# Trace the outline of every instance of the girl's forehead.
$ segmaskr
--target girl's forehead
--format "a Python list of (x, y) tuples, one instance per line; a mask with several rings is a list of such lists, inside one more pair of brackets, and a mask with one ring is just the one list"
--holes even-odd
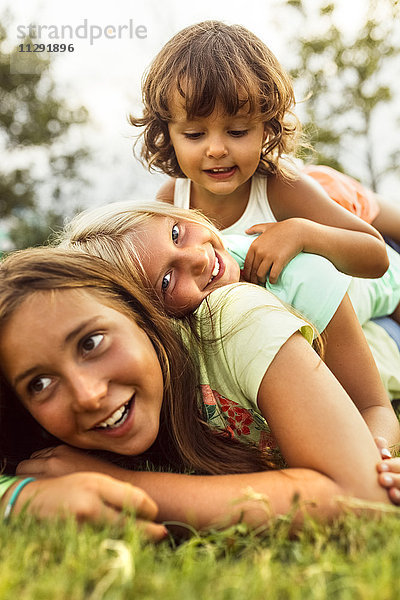
[(235, 114), (228, 114), (228, 113), (222, 102), (217, 100), (215, 103), (214, 110), (208, 115), (188, 115), (186, 104), (186, 100), (177, 91), (169, 97), (172, 99), (168, 102), (171, 118), (170, 122), (177, 125), (191, 121), (206, 120), (211, 121), (230, 120), (234, 119), (237, 120), (241, 119), (246, 121), (253, 120), (258, 120), (261, 116), (261, 110), (257, 113), (249, 111), (249, 103), (244, 100), (243, 104)]

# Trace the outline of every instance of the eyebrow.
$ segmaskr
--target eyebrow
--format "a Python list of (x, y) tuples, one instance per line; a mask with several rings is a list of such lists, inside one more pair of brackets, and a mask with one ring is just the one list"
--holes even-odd
[[(84, 321), (78, 324), (73, 330), (68, 333), (63, 342), (63, 346), (64, 346), (71, 342), (75, 338), (87, 327), (93, 326), (97, 322), (100, 317), (96, 316), (92, 318)], [(21, 381), (30, 376), (34, 373), (41, 370), (40, 364), (32, 367), (20, 373), (16, 376), (12, 382), (12, 386), (15, 388)]]

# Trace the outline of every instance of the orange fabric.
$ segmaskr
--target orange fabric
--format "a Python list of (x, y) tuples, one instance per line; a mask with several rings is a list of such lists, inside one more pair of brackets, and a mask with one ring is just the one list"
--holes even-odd
[(332, 199), (351, 212), (369, 223), (373, 221), (379, 213), (379, 207), (375, 193), (365, 187), (358, 181), (330, 167), (325, 166), (307, 165), (302, 169), (306, 174), (310, 176), (318, 182)]

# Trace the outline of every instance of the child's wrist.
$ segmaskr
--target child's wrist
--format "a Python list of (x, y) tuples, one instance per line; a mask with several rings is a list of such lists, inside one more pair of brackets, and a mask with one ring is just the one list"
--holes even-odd
[[(36, 489), (36, 485), (37, 479), (28, 477), (30, 478), (20, 478), (12, 484), (4, 494), (0, 500), (0, 505), (3, 518), (8, 519), (11, 514), (18, 514), (21, 509), (30, 498), (32, 494), (32, 490), (31, 485), (34, 484), (32, 489)], [(17, 490), (17, 496), (14, 498), (12, 497)]]
[(315, 253), (315, 242), (317, 238), (320, 233), (319, 228), (320, 224), (310, 220), (302, 218), (298, 218), (298, 221), (301, 221), (301, 229), (300, 227), (301, 234), (301, 238), (302, 252)]

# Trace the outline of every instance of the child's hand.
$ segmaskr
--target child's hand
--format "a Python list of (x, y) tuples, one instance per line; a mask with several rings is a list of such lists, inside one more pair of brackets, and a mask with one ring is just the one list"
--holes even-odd
[(299, 219), (294, 218), (274, 223), (256, 224), (245, 231), (248, 234), (262, 233), (251, 245), (246, 256), (243, 272), (244, 279), (255, 284), (265, 283), (268, 273), (270, 282), (275, 284), (282, 270), (288, 263), (293, 258), (303, 250), (304, 246), (304, 231), (306, 227), (304, 219)]
[(400, 458), (391, 458), (393, 459), (388, 459), (383, 462), (378, 463), (377, 467), (378, 475), (378, 481), (381, 486), (385, 488), (392, 503), (398, 505), (400, 504)]
[(145, 491), (128, 483), (123, 482), (101, 474), (84, 472), (58, 477), (33, 481), (23, 488), (13, 508), (11, 515), (17, 515), (25, 505), (27, 512), (40, 519), (73, 515), (80, 522), (86, 521), (96, 523), (115, 523), (122, 522), (129, 512), (135, 512), (138, 526), (143, 529), (146, 535), (155, 542), (164, 538), (167, 532), (164, 526), (153, 522), (157, 514), (157, 506)]
[(59, 445), (59, 446), (47, 448), (36, 452), (32, 454), (31, 458), (20, 462), (16, 470), (16, 474), (20, 476), (51, 477), (61, 476), (82, 471), (91, 471), (112, 476), (114, 475), (112, 463), (105, 461), (80, 450), (67, 445)]
[(391, 458), (391, 454), (385, 439), (381, 437), (376, 437), (375, 441), (381, 454), (383, 461), (377, 464), (378, 477), (378, 481), (381, 486), (385, 488), (392, 503), (397, 505), (400, 504), (400, 458)]

